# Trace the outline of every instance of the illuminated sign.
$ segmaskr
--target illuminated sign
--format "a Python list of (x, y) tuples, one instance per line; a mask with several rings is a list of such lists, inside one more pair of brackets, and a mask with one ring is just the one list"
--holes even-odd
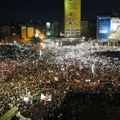
[(72, 34), (72, 32), (76, 34), (80, 34), (80, 30), (81, 18), (81, 0), (65, 0), (65, 27), (64, 25), (65, 29), (65, 34)]
[(111, 21), (111, 26), (110, 39), (119, 39), (120, 41), (120, 19), (118, 18), (112, 18)]
[(105, 42), (109, 40), (110, 34), (110, 17), (98, 17), (97, 24), (97, 39), (101, 42)]

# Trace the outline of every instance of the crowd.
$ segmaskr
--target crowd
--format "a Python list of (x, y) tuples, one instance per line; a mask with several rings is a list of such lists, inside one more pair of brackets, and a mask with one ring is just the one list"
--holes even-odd
[[(19, 108), (19, 115), (18, 116), (22, 115), (26, 118), (30, 118), (33, 120), (53, 120), (53, 119), (57, 120), (61, 119), (78, 120), (82, 119), (88, 120), (81, 116), (83, 113), (88, 110), (89, 106), (94, 106), (95, 110), (100, 108), (95, 106), (99, 105), (103, 105), (103, 103), (106, 105), (120, 105), (120, 97), (119, 93), (120, 89), (120, 74), (119, 64), (120, 66), (119, 58), (113, 58), (102, 55), (101, 52), (110, 51), (110, 47), (104, 47), (102, 48), (98, 45), (92, 42), (82, 43), (80, 45), (72, 46), (57, 46), (52, 42), (48, 42), (45, 49), (40, 50), (41, 51), (40, 56), (37, 56), (39, 49), (32, 46), (28, 46), (25, 50), (23, 48), (21, 53), (21, 57), (18, 57), (19, 55), (13, 59), (5, 58), (0, 61), (1, 78), (0, 81), (0, 117), (13, 107), (16, 106)], [(51, 95), (52, 97), (50, 101), (44, 100), (41, 99), (41, 93), (45, 95)], [(29, 100), (27, 101), (24, 100), (25, 96), (29, 96)], [(26, 55), (27, 57), (22, 59), (22, 55)], [(119, 51), (119, 48), (115, 48), (114, 51)], [(94, 68), (91, 67), (94, 63)]]

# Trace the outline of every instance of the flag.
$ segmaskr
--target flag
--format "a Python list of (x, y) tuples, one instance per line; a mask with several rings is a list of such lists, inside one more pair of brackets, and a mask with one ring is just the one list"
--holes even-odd
[(41, 100), (47, 101), (51, 101), (52, 97), (51, 93), (50, 95), (47, 94), (45, 95), (41, 93)]

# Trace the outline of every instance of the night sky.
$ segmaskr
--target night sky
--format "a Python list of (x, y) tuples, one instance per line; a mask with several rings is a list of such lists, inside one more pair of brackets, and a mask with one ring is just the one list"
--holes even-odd
[[(0, 3), (0, 22), (19, 22), (28, 21), (32, 19), (32, 20), (36, 21), (41, 20), (45, 21), (50, 20), (56, 20), (63, 16), (64, 12), (64, 0), (12, 0), (6, 1), (8, 0), (2, 0)], [(96, 19), (96, 16), (101, 13), (105, 13), (110, 12), (114, 9), (117, 13), (120, 13), (120, 0), (82, 0), (82, 16), (91, 19)]]

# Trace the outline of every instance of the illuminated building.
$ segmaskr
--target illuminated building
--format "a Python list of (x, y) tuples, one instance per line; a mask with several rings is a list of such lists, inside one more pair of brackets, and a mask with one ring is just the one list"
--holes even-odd
[(35, 31), (33, 26), (27, 25), (21, 25), (21, 38), (23, 43), (29, 42), (30, 39), (35, 35)]
[(34, 27), (27, 27), (27, 38), (29, 38), (33, 37), (35, 32), (34, 31)]
[(48, 37), (52, 36), (52, 26), (50, 22), (46, 22), (46, 36)]
[(22, 25), (21, 28), (21, 37), (22, 39), (26, 39), (27, 37), (27, 27)]

